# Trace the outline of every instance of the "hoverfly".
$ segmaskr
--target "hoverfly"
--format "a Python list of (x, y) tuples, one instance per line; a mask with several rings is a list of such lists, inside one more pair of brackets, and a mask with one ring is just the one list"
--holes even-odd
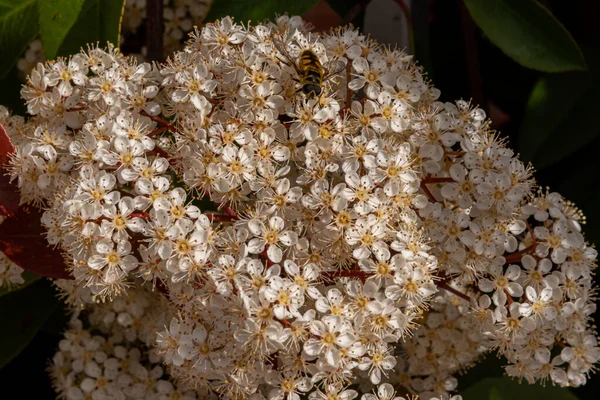
[(285, 60), (279, 59), (284, 63), (294, 68), (299, 78), (295, 79), (301, 86), (298, 92), (302, 92), (308, 100), (321, 95), (323, 83), (332, 77), (340, 73), (345, 67), (342, 67), (334, 71), (324, 68), (318, 56), (313, 50), (306, 48), (301, 50), (297, 62), (291, 57), (286, 48), (286, 44), (280, 39), (273, 38), (273, 43), (276, 49), (284, 56)]

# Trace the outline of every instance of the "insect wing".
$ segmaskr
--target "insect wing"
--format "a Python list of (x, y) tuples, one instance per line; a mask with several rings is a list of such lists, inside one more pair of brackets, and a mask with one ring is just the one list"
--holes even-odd
[(286, 59), (284, 60), (280, 60), (287, 64), (295, 68), (298, 73), (299, 71), (295, 61), (292, 59), (287, 50), (285, 44), (281, 38), (273, 38), (273, 42), (274, 46), (279, 53)]
[[(346, 65), (341, 65), (340, 67), (336, 68), (333, 66), (328, 66), (324, 75), (323, 80), (324, 81), (328, 80), (330, 78), (339, 74), (346, 69)], [(331, 64), (335, 63), (339, 65), (341, 61), (337, 59), (327, 64)], [(332, 67), (336, 69), (331, 68), (331, 67)]]

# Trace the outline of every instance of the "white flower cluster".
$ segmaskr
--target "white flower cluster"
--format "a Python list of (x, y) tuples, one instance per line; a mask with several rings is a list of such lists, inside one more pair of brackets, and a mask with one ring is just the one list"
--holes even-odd
[(596, 308), (592, 272), (596, 265), (597, 251), (587, 244), (581, 232), (582, 213), (556, 193), (540, 192), (520, 209), (521, 214), (513, 224), (512, 229), (514, 236), (508, 236), (512, 243), (504, 257), (494, 258), (486, 274), (478, 282), (479, 291), (487, 294), (478, 296), (475, 312), (476, 320), (490, 342), (491, 348), (496, 349), (507, 358), (511, 365), (505, 369), (509, 375), (524, 378), (531, 383), (537, 380), (549, 380), (562, 386), (579, 386), (584, 384), (600, 359), (600, 350), (595, 332), (590, 326), (594, 323), (591, 319)]
[(112, 49), (93, 48), (67, 59), (37, 65), (22, 92), (31, 118), (10, 117), (6, 129), (17, 145), (11, 169), (25, 202), (44, 206), (43, 222), (50, 243), (64, 250), (75, 280), (73, 292), (89, 290), (96, 297), (109, 299), (136, 285), (135, 277), (152, 283), (168, 300), (172, 318), (155, 342), (171, 375), (193, 388), (231, 399), (311, 399), (354, 398), (359, 394), (347, 385), (356, 384), (366, 393), (379, 384), (378, 394), (365, 394), (363, 400), (395, 398), (393, 388), (429, 398), (456, 390), (454, 374), (471, 366), (482, 353), (495, 349), (511, 362), (506, 373), (533, 381), (547, 379), (564, 386), (582, 385), (600, 357), (590, 316), (594, 309), (591, 274), (597, 254), (580, 235), (580, 212), (556, 194), (534, 194), (530, 170), (490, 130), (483, 111), (463, 101), (439, 103), (440, 92), (424, 81), (419, 68), (403, 51), (384, 48), (349, 27), (318, 35), (305, 33), (306, 24), (297, 17), (284, 17), (249, 28), (225, 18), (196, 31), (183, 52), (177, 52), (164, 64), (143, 64)]
[[(207, 15), (213, 0), (163, 0), (163, 16), (164, 20), (163, 45), (166, 54), (181, 49), (188, 34), (196, 25), (200, 25)], [(121, 45), (127, 49), (135, 51), (135, 55), (140, 59), (145, 59), (146, 48), (139, 46), (137, 37), (141, 34), (140, 30), (146, 21), (146, 0), (126, 0), (121, 22)], [(22, 57), (17, 63), (17, 68), (21, 77), (26, 77), (37, 64), (46, 60), (40, 38), (35, 38), (27, 47)]]
[[(86, 308), (73, 316), (49, 368), (54, 386), (60, 398), (67, 400), (102, 399), (114, 399), (131, 400), (135, 399), (164, 400), (176, 399), (185, 400), (205, 399), (189, 388), (172, 380), (166, 373), (161, 363), (161, 356), (149, 347), (154, 337), (153, 328), (163, 323), (164, 317), (158, 314), (162, 311), (160, 297), (141, 288), (137, 288), (130, 291), (127, 296), (117, 297), (111, 304), (103, 305), (87, 304)], [(58, 283), (62, 286), (68, 283)]]

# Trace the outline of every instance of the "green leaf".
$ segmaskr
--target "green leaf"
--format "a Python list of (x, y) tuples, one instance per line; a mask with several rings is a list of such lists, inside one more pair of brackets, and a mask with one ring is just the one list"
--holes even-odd
[(567, 389), (548, 385), (545, 387), (537, 384), (531, 385), (525, 382), (519, 383), (506, 376), (499, 378), (487, 378), (472, 386), (461, 393), (463, 400), (524, 400), (541, 399), (564, 400), (577, 400), (577, 397)]
[(257, 0), (253, 1), (243, 0), (221, 0), (213, 2), (208, 15), (204, 21), (210, 22), (226, 16), (232, 16), (238, 21), (244, 23), (248, 21), (258, 22), (267, 18), (272, 19), (278, 14), (283, 14), (287, 12), (288, 15), (299, 15), (311, 9), (319, 0), (296, 0), (292, 2), (283, 2), (279, 0)]
[(124, 8), (125, 0), (84, 0), (79, 16), (69, 31), (58, 51), (58, 55), (65, 56), (78, 53), (87, 43), (99, 43), (103, 46), (110, 42), (117, 47), (119, 46), (119, 38), (122, 15)]
[(544, 7), (534, 0), (463, 0), (474, 20), (488, 37), (496, 45), (506, 54), (525, 67), (547, 72), (558, 72), (586, 69), (586, 64), (581, 51), (571, 35), (557, 19)]
[(549, 76), (541, 79), (535, 86), (528, 103), (522, 129), (520, 149), (521, 147), (524, 159), (531, 160), (536, 169), (542, 169), (559, 161), (592, 142), (600, 133), (600, 127), (596, 122), (600, 101), (598, 94), (600, 87), (600, 80), (594, 80), (583, 77), (559, 77)]
[(62, 42), (77, 19), (81, 10), (84, 0), (44, 0), (39, 3), (39, 21), (40, 31), (44, 52), (47, 59), (54, 59)]
[(590, 70), (585, 72), (573, 72), (556, 75), (547, 75), (538, 80), (529, 97), (519, 137), (519, 150), (523, 159), (532, 162), (536, 168), (540, 170), (556, 163), (592, 142), (600, 133), (600, 129), (596, 122), (596, 116), (600, 101), (597, 95), (597, 91), (600, 87), (600, 57), (593, 51), (589, 52)]
[(3, 321), (0, 333), (0, 368), (7, 364), (23, 350), (36, 334), (53, 312), (57, 304), (56, 293), (49, 281), (43, 280), (37, 282), (22, 290), (15, 291), (0, 298), (0, 321)]
[(1, 51), (0, 62), (0, 79), (4, 77), (15, 64), (27, 46), (35, 37), (39, 32), (38, 19), (37, 0), (0, 0), (0, 47)]
[(26, 111), (26, 108), (22, 99), (20, 96), (22, 81), (17, 67), (13, 66), (3, 78), (0, 78), (0, 86), (3, 90), (0, 90), (0, 103), (9, 109), (13, 114), (24, 115)]
[(464, 375), (462, 375), (458, 381), (458, 393), (462, 393), (462, 392), (486, 378), (501, 377), (504, 375), (504, 370), (503, 366), (507, 364), (505, 357), (499, 358), (495, 353), (488, 353), (479, 360), (474, 367), (469, 369)]
[(19, 285), (8, 287), (0, 287), (0, 297), (6, 295), (15, 291), (24, 289), (30, 285), (41, 279), (41, 276), (28, 271), (24, 271), (22, 275), (23, 279), (24, 279), (24, 283)]

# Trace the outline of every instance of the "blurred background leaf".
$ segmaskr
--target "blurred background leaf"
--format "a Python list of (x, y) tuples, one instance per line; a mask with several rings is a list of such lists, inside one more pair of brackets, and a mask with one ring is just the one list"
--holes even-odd
[(318, 0), (296, 0), (292, 1), (268, 0), (255, 0), (251, 1), (243, 0), (216, 0), (212, 5), (208, 15), (205, 20), (209, 22), (227, 16), (232, 16), (237, 21), (245, 24), (247, 21), (251, 21), (255, 24), (258, 22), (267, 18), (272, 19), (278, 14), (299, 15), (304, 13), (317, 4)]
[(464, 0), (465, 4), (475, 21), (492, 42), (500, 48), (510, 57), (525, 67), (547, 72), (560, 72), (572, 70), (584, 70), (586, 66), (583, 56), (577, 44), (561, 23), (544, 7), (534, 0)]
[(117, 47), (119, 46), (120, 28), (122, 15), (125, 0), (84, 0), (78, 19), (70, 29), (58, 51), (58, 55), (66, 56), (77, 53), (88, 44), (98, 43), (102, 46), (106, 46), (106, 42), (110, 42)]
[(1, 51), (0, 62), (0, 78), (4, 77), (16, 63), (28, 44), (35, 38), (38, 33), (38, 17), (37, 0), (2, 0), (0, 3), (0, 47)]
[(590, 70), (583, 72), (573, 72), (562, 74), (547, 75), (538, 80), (529, 97), (520, 133), (519, 150), (524, 159), (532, 162), (536, 169), (540, 170), (558, 162), (592, 142), (600, 133), (600, 127), (595, 122), (600, 105), (600, 98), (598, 94), (600, 87), (600, 73), (595, 54), (589, 54)]
[(41, 223), (42, 211), (32, 207), (23, 206), (12, 216), (6, 219), (0, 226), (0, 250), (13, 262), (24, 269), (45, 277), (67, 279), (73, 279), (65, 263), (61, 250), (49, 245), (45, 235), (45, 229)]
[(56, 307), (57, 303), (56, 293), (50, 282), (46, 280), (40, 280), (21, 290), (18, 290), (0, 297), (0, 319), (3, 323), (0, 332), (0, 368), (7, 364), (24, 349), (48, 319)]
[(561, 388), (548, 385), (544, 387), (538, 384), (530, 385), (525, 382), (521, 384), (507, 377), (501, 377), (499, 378), (488, 378), (483, 380), (461, 393), (463, 400), (531, 400), (535, 399), (562, 400), (577, 400), (578, 398), (566, 388)]
[(81, 10), (84, 0), (44, 0), (39, 3), (39, 21), (40, 31), (44, 52), (48, 59), (53, 59), (56, 57), (58, 50), (66, 35), (77, 19)]

